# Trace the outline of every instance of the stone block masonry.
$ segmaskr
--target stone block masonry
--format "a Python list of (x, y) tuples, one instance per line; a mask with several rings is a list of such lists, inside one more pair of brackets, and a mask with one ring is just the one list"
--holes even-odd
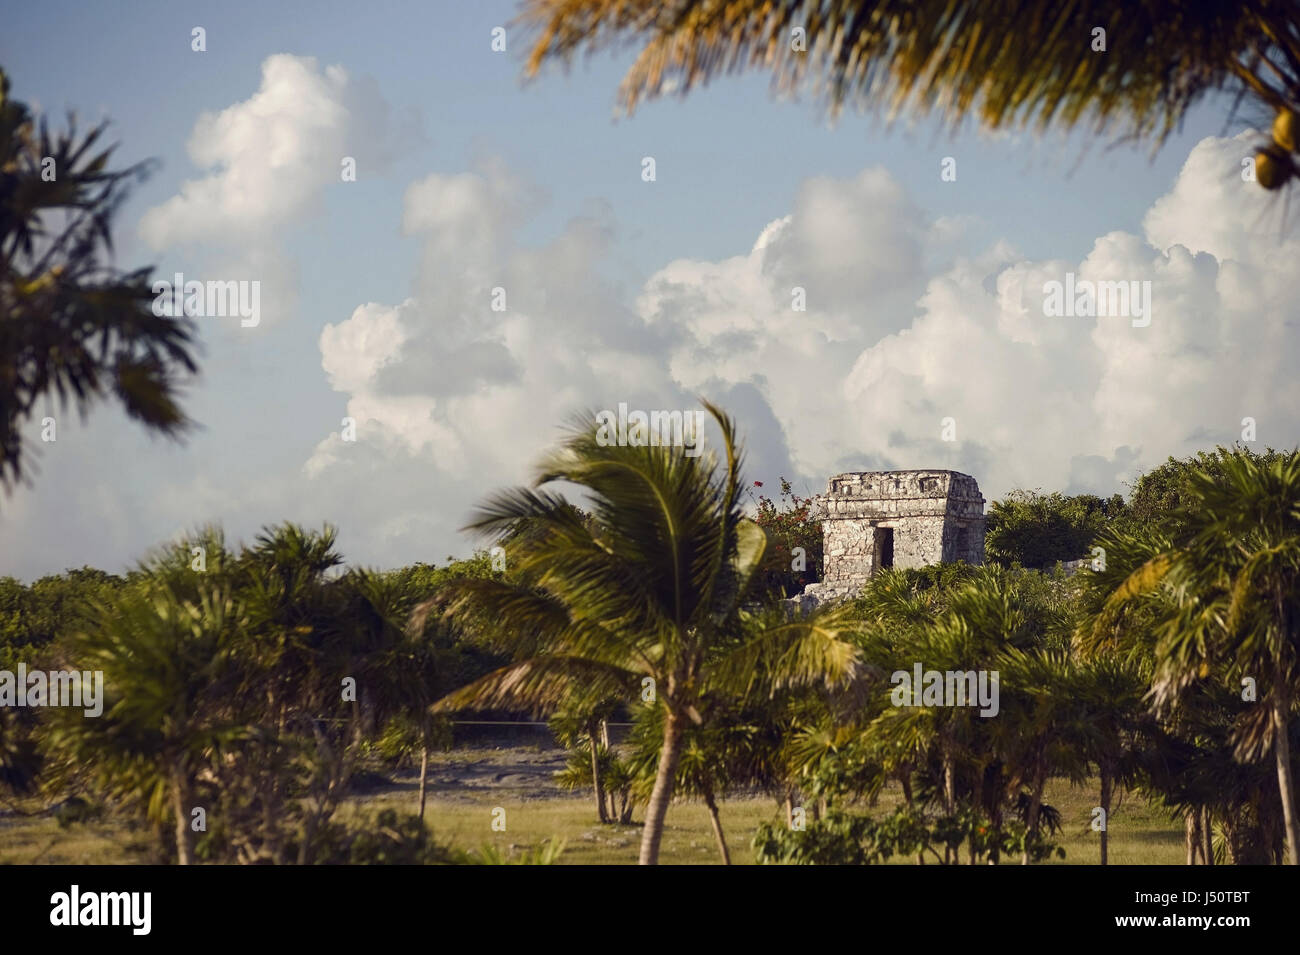
[(836, 475), (829, 479), (827, 493), (816, 497), (813, 514), (822, 520), (824, 543), (822, 583), (805, 587), (805, 595), (819, 602), (859, 593), (876, 570), (889, 567), (914, 568), (942, 562), (983, 563), (985, 526), (984, 499), (973, 476), (946, 470), (910, 470), (883, 472), (853, 472)]

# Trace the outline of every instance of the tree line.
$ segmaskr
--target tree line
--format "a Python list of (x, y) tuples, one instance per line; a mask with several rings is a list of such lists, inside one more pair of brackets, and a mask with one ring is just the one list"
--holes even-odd
[[(719, 806), (732, 793), (769, 793), (777, 810), (751, 841), (759, 861), (871, 863), (899, 856), (925, 863), (1034, 862), (1059, 853), (1060, 812), (1043, 799), (1049, 779), (1095, 788), (1100, 862), (1108, 861), (1108, 825), (1121, 793), (1137, 793), (1186, 821), (1190, 858), (1209, 863), (1294, 861), (1295, 572), (1300, 564), (1300, 457), (1220, 448), (1142, 474), (1126, 499), (1016, 492), (991, 505), (986, 564), (880, 571), (856, 600), (796, 613), (784, 599), (820, 567), (820, 529), (786, 481), (780, 501), (752, 497), (731, 418), (709, 405), (722, 436), (719, 453), (687, 458), (680, 449), (601, 446), (581, 423), (538, 467), (533, 484), (486, 498), (468, 528), (492, 546), (470, 559), (383, 572), (343, 566), (333, 529), (277, 525), (236, 547), (215, 527), (160, 548), (123, 576), (85, 568), (25, 585), (0, 579), (0, 669), (30, 666), (103, 671), (107, 697), (99, 719), (75, 709), (0, 708), (0, 787), (10, 800), (42, 800), (63, 812), (112, 811), (144, 822), (156, 859), (181, 862), (455, 861), (453, 849), (433, 843), (425, 823), (429, 753), (451, 742), (450, 719), (469, 712), (543, 715), (571, 754), (559, 783), (592, 793), (597, 822), (642, 823), (641, 862), (655, 863), (672, 801), (696, 799), (708, 808), (722, 861), (731, 861)], [(925, 670), (997, 673), (1000, 699), (994, 716), (963, 706), (899, 706), (891, 675)], [(368, 771), (419, 762), (420, 808), (408, 818), (344, 819), (337, 810)], [(612, 746), (606, 726), (616, 717), (633, 723), (626, 739)], [(555, 490), (556, 481), (583, 489), (581, 508)], [(887, 788), (902, 796), (887, 814), (876, 803)], [(800, 566), (789, 560), (794, 547), (816, 552)]]

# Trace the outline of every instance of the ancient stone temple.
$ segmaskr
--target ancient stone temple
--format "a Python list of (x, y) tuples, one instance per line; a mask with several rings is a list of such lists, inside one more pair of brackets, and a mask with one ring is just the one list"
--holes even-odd
[(984, 500), (974, 477), (948, 470), (910, 470), (883, 472), (853, 472), (836, 475), (829, 480), (827, 493), (816, 498), (814, 514), (822, 520), (824, 543), (823, 582), (805, 587), (805, 595), (819, 602), (857, 593), (878, 568), (913, 568), (935, 563), (962, 561), (973, 564), (983, 563), (985, 525)]

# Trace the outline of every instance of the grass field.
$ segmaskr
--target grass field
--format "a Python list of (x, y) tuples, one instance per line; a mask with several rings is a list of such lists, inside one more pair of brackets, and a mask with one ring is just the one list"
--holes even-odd
[[(532, 802), (503, 800), (475, 805), (457, 801), (431, 801), (427, 817), (438, 839), (466, 848), (489, 844), (503, 848), (533, 846), (553, 836), (565, 839), (566, 848), (561, 861), (568, 864), (636, 864), (641, 827), (596, 824), (592, 798), (568, 798)], [(1183, 864), (1186, 860), (1182, 825), (1130, 796), (1110, 821), (1110, 864)], [(660, 858), (663, 864), (721, 864), (706, 809), (702, 804), (678, 803), (670, 809)], [(1062, 784), (1048, 786), (1047, 801), (1062, 811), (1064, 830), (1058, 842), (1066, 851), (1066, 860), (1053, 860), (1053, 864), (1098, 864), (1098, 836), (1089, 826), (1096, 793)], [(768, 798), (729, 799), (720, 809), (733, 864), (754, 864), (750, 840), (760, 822), (779, 818), (777, 806)], [(498, 805), (506, 810), (507, 831), (491, 832), (491, 810)], [(372, 802), (373, 806), (409, 807), (409, 800), (382, 798)], [(893, 807), (897, 798), (885, 793), (878, 804), (883, 812)], [(910, 864), (915, 860), (896, 858), (890, 864)]]
[[(445, 753), (431, 768), (431, 795), (425, 817), (437, 841), (468, 849), (492, 844), (507, 852), (531, 847), (554, 837), (565, 841), (561, 864), (636, 864), (641, 826), (599, 825), (591, 796), (560, 791), (548, 776), (561, 758), (555, 751), (518, 748)], [(51, 815), (0, 815), (0, 864), (87, 863), (131, 863), (143, 861), (142, 847), (148, 837), (115, 820), (90, 822), (61, 829)], [(1183, 826), (1131, 794), (1112, 813), (1110, 824), (1110, 864), (1184, 864)], [(1065, 831), (1057, 838), (1067, 853), (1065, 860), (1051, 864), (1097, 864), (1099, 835), (1090, 829), (1091, 811), (1096, 801), (1096, 787), (1076, 788), (1055, 780), (1047, 788), (1046, 801), (1061, 811)], [(721, 864), (705, 806), (678, 802), (670, 809), (660, 857), (664, 864)], [(778, 818), (777, 806), (770, 798), (746, 797), (727, 800), (720, 810), (734, 864), (754, 864), (750, 841), (759, 822)], [(392, 785), (347, 801), (340, 814), (391, 808), (413, 813), (419, 805), (415, 781), (409, 773), (394, 778)], [(897, 792), (885, 792), (876, 811), (889, 812), (901, 798)], [(505, 809), (505, 832), (492, 830), (493, 809)], [(912, 859), (894, 859), (893, 864), (912, 864)]]

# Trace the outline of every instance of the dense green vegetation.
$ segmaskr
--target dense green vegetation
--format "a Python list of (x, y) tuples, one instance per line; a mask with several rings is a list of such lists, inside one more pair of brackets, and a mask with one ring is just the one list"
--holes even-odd
[[(98, 670), (104, 673), (103, 714), (92, 719), (79, 708), (0, 708), (0, 770), (11, 793), (83, 798), (137, 816), (155, 831), (157, 858), (305, 863), (335, 856), (353, 837), (338, 830), (332, 819), (365, 755), (425, 753), (447, 732), (427, 710), (441, 694), (488, 669), (496, 660), (451, 635), (439, 621), (408, 631), (411, 610), (451, 578), (491, 574), (486, 555), (440, 568), (420, 565), (385, 574), (356, 569), (340, 573), (332, 528), (313, 531), (286, 525), (265, 530), (251, 545), (231, 549), (215, 528), (161, 549), (123, 579), (84, 570), (23, 586), (10, 579), (1, 581), (0, 658), (29, 668)], [(206, 827), (196, 831), (192, 814), (202, 807)]]
[[(332, 528), (268, 527), (252, 543), (230, 546), (215, 527), (162, 547), (121, 577), (85, 567), (31, 583), (0, 579), (0, 668), (100, 670), (106, 682), (101, 717), (74, 707), (0, 707), (0, 800), (29, 812), (53, 806), (60, 819), (138, 819), (156, 860), (284, 863), (505, 861), (497, 849), (473, 856), (431, 840), (423, 781), (430, 754), (453, 742), (450, 717), (545, 715), (571, 756), (558, 782), (593, 794), (592, 825), (641, 823), (641, 861), (656, 862), (673, 800), (701, 804), (720, 860), (731, 862), (736, 842), (725, 826), (727, 797), (767, 795), (773, 813), (746, 836), (758, 861), (974, 863), (1058, 859), (1066, 841), (1060, 809), (1045, 796), (1065, 785), (1089, 790), (1098, 861), (1109, 861), (1109, 822), (1122, 798), (1185, 824), (1189, 860), (1270, 864), (1295, 859), (1296, 570), (1300, 567), (1300, 455), (1222, 449), (1162, 465), (1136, 480), (1127, 500), (1017, 492), (991, 505), (988, 566), (947, 565), (880, 572), (859, 599), (804, 615), (780, 601), (800, 583), (788, 554), (817, 536), (806, 502), (788, 492), (747, 509), (731, 421), (713, 409), (725, 437), (721, 457), (688, 458), (673, 448), (602, 447), (581, 427), (537, 471), (537, 484), (490, 497), (472, 525), (493, 546), (466, 560), (380, 572), (343, 567)], [(350, 793), (374, 771), (421, 765), (418, 810), (379, 817), (343, 809)], [(916, 669), (997, 674), (997, 700), (950, 701), (910, 696), (896, 685)], [(548, 489), (557, 479), (586, 488), (584, 511)], [(609, 721), (631, 722), (626, 738), (611, 745)], [(553, 861), (561, 846), (553, 841), (533, 861)], [(1054, 564), (1085, 557), (1075, 573)]]

